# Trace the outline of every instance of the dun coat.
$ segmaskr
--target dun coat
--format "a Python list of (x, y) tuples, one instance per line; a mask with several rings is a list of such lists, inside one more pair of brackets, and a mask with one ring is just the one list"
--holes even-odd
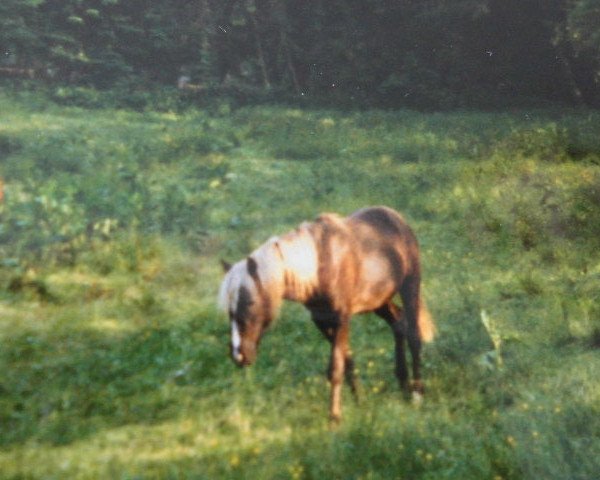
[[(258, 345), (263, 334), (277, 314), (283, 299), (302, 303), (309, 310), (312, 320), (331, 345), (329, 372), (331, 384), (330, 417), (334, 420), (341, 419), (341, 386), (344, 375), (353, 392), (357, 394), (357, 384), (349, 341), (350, 318), (356, 314), (373, 312), (385, 320), (391, 328), (395, 339), (396, 375), (403, 390), (419, 398), (423, 391), (420, 373), (421, 342), (433, 340), (435, 327), (421, 297), (421, 272), (418, 243), (414, 233), (399, 213), (387, 207), (369, 207), (358, 211), (345, 218), (335, 214), (323, 214), (313, 222), (301, 224), (297, 229), (279, 237), (273, 237), (246, 258), (231, 266), (225, 264), (227, 272), (220, 289), (219, 297), (220, 305), (229, 315), (231, 326), (231, 352), (233, 360), (241, 367), (255, 362)], [(413, 379), (410, 384), (405, 355), (405, 338), (411, 354)], [(402, 307), (394, 302), (396, 293), (401, 298)]]

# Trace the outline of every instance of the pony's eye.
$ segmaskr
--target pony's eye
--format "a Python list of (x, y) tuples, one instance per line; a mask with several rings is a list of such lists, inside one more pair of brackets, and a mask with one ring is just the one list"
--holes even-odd
[(244, 319), (236, 319), (232, 321), (235, 322), (238, 328), (240, 333), (243, 334), (245, 333), (247, 328), (247, 324)]
[(238, 326), (243, 327), (246, 322), (246, 319), (244, 315), (240, 315), (239, 312), (235, 312), (231, 311), (229, 313), (229, 318), (231, 322), (234, 322), (238, 324)]

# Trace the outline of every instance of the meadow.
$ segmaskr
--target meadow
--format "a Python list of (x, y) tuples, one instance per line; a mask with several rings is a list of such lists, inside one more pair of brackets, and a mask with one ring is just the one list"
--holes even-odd
[[(338, 111), (267, 106), (232, 109), (226, 103), (209, 110), (143, 111), (59, 106), (37, 94), (0, 95), (0, 169), (4, 195), (0, 208), (0, 479), (247, 479), (594, 479), (600, 470), (600, 176), (600, 112), (554, 108), (502, 112)], [(228, 323), (215, 304), (222, 273), (218, 259), (237, 260), (274, 234), (282, 233), (324, 211), (349, 212), (366, 205), (386, 204), (403, 212), (421, 240), (425, 295), (439, 330), (436, 340), (424, 348), (425, 401), (420, 407), (403, 400), (393, 374), (393, 340), (387, 326), (373, 315), (353, 318), (352, 341), (364, 398), (358, 405), (344, 392), (345, 418), (338, 428), (330, 429), (327, 420), (327, 346), (301, 306), (288, 304), (263, 342), (256, 366), (239, 371), (228, 358)]]

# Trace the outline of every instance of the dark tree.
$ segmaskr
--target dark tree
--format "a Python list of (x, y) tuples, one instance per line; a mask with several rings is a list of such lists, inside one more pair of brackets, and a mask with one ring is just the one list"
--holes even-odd
[(31, 74), (57, 82), (108, 88), (118, 85), (147, 83), (176, 85), (178, 77), (185, 76), (199, 89), (208, 89), (212, 92), (268, 92), (272, 96), (302, 95), (320, 101), (393, 106), (480, 106), (538, 99), (594, 105), (600, 104), (600, 0), (192, 0), (3, 0), (0, 4), (0, 72), (6, 75)]

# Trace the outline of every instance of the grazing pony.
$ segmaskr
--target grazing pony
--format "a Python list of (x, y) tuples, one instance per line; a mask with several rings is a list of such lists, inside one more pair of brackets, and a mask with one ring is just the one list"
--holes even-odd
[[(331, 382), (330, 416), (335, 422), (341, 418), (341, 388), (344, 375), (354, 394), (357, 388), (353, 361), (349, 345), (349, 327), (351, 315), (373, 311), (391, 326), (395, 339), (396, 375), (403, 390), (419, 398), (423, 391), (420, 375), (420, 359), (421, 341), (431, 341), (436, 330), (420, 293), (421, 278), (418, 243), (414, 233), (399, 213), (387, 207), (369, 207), (358, 211), (345, 218), (334, 214), (323, 214), (311, 223), (303, 223), (293, 231), (278, 237), (273, 237), (245, 258), (232, 266), (223, 262), (226, 274), (219, 291), (219, 305), (229, 315), (231, 330), (231, 357), (238, 366), (248, 366), (256, 360), (258, 345), (264, 332), (274, 319), (284, 299), (302, 303), (310, 312), (314, 323), (332, 345), (328, 376)], [(404, 349), (405, 336), (412, 356), (413, 381), (410, 385)], [(397, 293), (402, 300), (402, 308), (392, 301)]]

